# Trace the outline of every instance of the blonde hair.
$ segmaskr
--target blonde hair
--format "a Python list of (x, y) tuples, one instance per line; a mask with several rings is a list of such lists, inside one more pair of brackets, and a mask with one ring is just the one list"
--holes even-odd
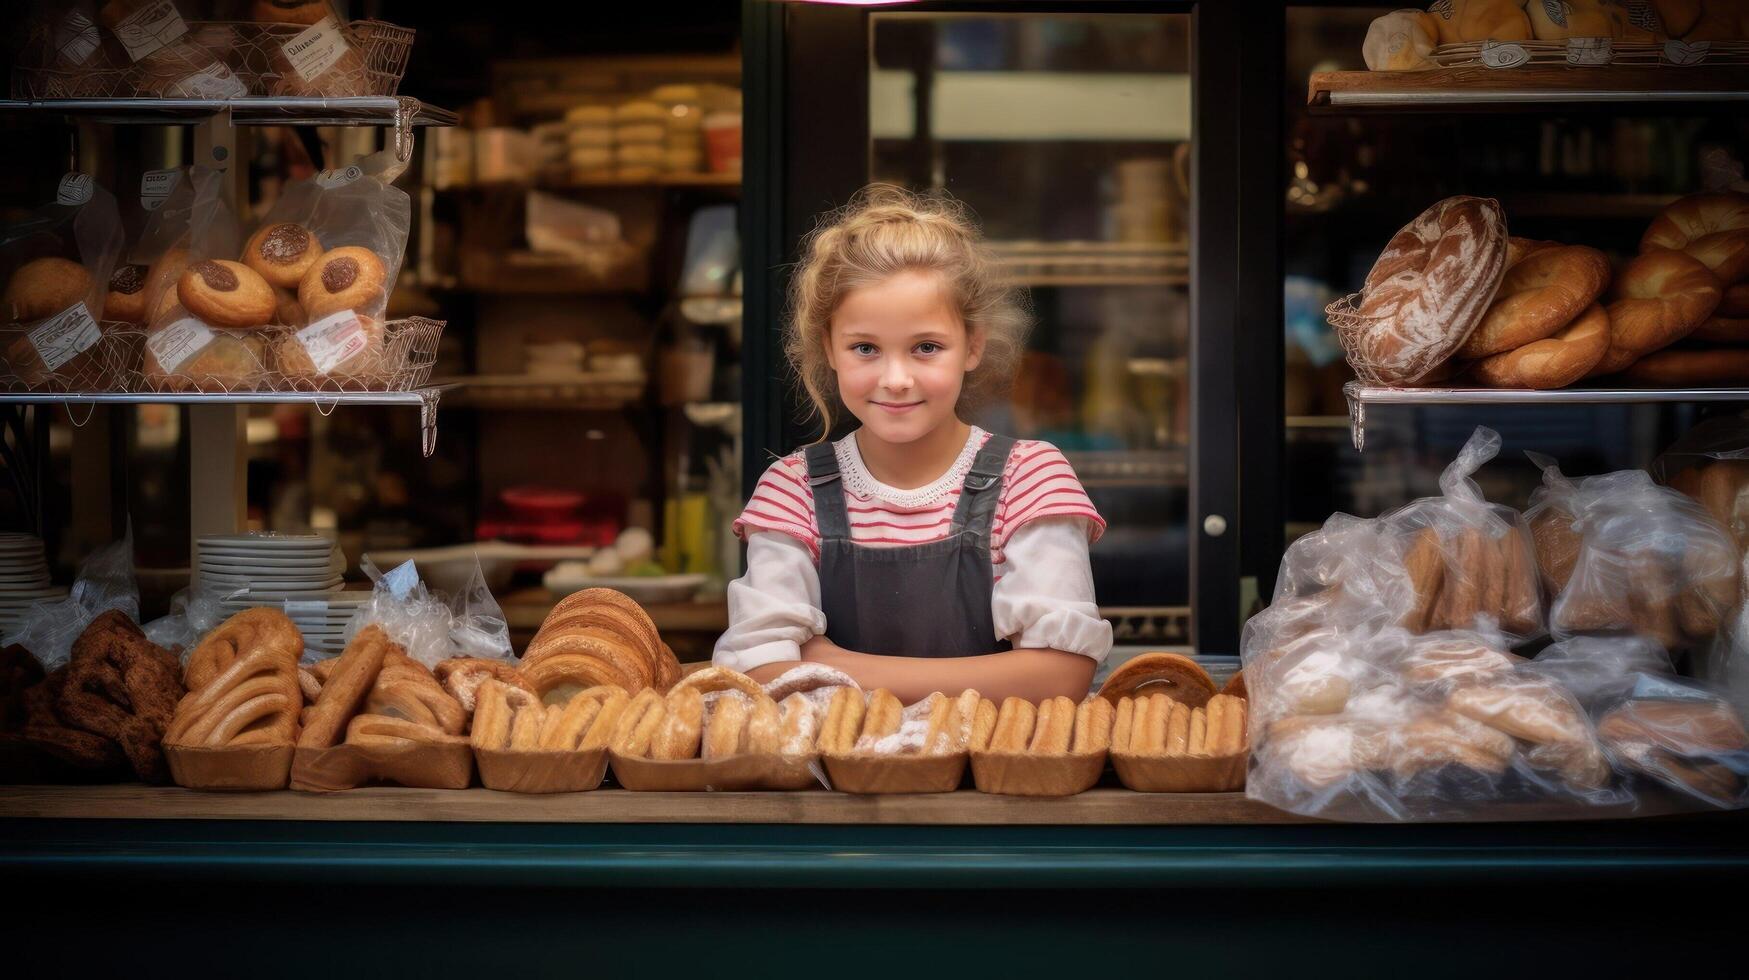
[(822, 440), (830, 434), (840, 404), (827, 347), (832, 315), (850, 291), (879, 283), (908, 270), (938, 273), (969, 338), (981, 333), (985, 345), (978, 366), (966, 375), (959, 406), (975, 405), (1003, 392), (1013, 380), (1031, 321), (1020, 294), (999, 277), (980, 230), (963, 205), (944, 194), (918, 194), (887, 183), (865, 186), (846, 206), (825, 216), (802, 242), (800, 264), (790, 281), (784, 352), (800, 377), (814, 415), (822, 420)]

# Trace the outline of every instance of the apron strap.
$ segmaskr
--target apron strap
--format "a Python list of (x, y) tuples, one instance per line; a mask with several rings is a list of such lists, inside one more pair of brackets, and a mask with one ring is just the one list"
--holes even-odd
[(812, 491), (816, 525), (822, 540), (849, 540), (849, 523), (834, 445), (828, 441), (808, 445), (805, 450), (809, 484)]
[(1015, 441), (1011, 436), (992, 435), (980, 449), (965, 479), (953, 520), (955, 531), (970, 531), (984, 549), (989, 547), (994, 512), (1001, 492), (1002, 476)]

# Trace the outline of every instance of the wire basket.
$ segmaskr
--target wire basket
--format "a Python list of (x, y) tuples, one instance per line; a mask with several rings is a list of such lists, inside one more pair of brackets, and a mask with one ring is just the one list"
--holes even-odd
[(1448, 335), (1434, 341), (1404, 337), (1394, 317), (1370, 316), (1359, 312), (1364, 293), (1355, 292), (1331, 303), (1325, 309), (1326, 319), (1338, 338), (1350, 366), (1361, 380), (1375, 385), (1411, 387), (1432, 382), (1445, 374), (1440, 370), (1468, 334), (1467, 328), (1454, 342)]
[(1599, 67), (1604, 66), (1641, 67), (1740, 66), (1749, 65), (1749, 41), (1718, 41), (1689, 44), (1675, 40), (1664, 43), (1613, 42), (1606, 38), (1575, 38), (1567, 41), (1460, 42), (1438, 45), (1430, 57), (1441, 68), (1485, 68), (1490, 70), (1529, 67)]
[(128, 390), (139, 392), (197, 392), (220, 393), (257, 392), (392, 392), (416, 390), (427, 383), (435, 365), (438, 346), (446, 322), (419, 317), (388, 321), (384, 326), (383, 355), (367, 371), (347, 375), (306, 373), (294, 374), (282, 371), (275, 355), (279, 343), (291, 336), (288, 328), (271, 328), (230, 334), (256, 340), (249, 357), (240, 353), (224, 374), (208, 372), (161, 375), (147, 371), (138, 357), (134, 362)]
[(10, 393), (68, 393), (124, 390), (138, 368), (144, 332), (128, 324), (106, 322), (101, 325), (102, 335), (95, 345), (50, 371), (37, 356), (25, 330), (17, 327), (0, 328), (0, 390)]
[(12, 75), (12, 97), (20, 99), (169, 97), (192, 98), (235, 98), (251, 96), (286, 96), (335, 97), (395, 95), (405, 71), (415, 31), (375, 20), (353, 21), (341, 27), (349, 48), (329, 69), (308, 82), (297, 75), (283, 54), (283, 45), (307, 29), (304, 25), (246, 22), (189, 22), (186, 35), (133, 63), (117, 42), (87, 25), (85, 43), (69, 43), (66, 24), (44, 19), (32, 24)]

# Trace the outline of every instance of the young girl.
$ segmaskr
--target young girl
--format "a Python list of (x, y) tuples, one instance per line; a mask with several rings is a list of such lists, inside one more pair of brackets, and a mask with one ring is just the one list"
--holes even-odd
[(733, 528), (747, 543), (747, 572), (728, 587), (730, 626), (716, 645), (713, 660), (766, 682), (803, 660), (842, 669), (867, 689), (886, 687), (908, 704), (936, 691), (978, 690), (989, 698), (1083, 697), (1112, 643), (1111, 626), (1098, 616), (1087, 550), (1105, 526), (1064, 456), (1049, 444), (992, 435), (961, 420), (962, 407), (1007, 385), (1023, 349), (1027, 321), (1012, 292), (996, 280), (978, 231), (953, 203), (875, 184), (806, 239), (791, 290), (785, 349), (828, 433), (842, 408), (862, 423), (848, 437), (813, 444), (770, 465)]

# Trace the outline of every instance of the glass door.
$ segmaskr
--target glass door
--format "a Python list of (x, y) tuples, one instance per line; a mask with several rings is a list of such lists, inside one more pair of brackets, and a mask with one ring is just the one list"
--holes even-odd
[(1242, 69), (1235, 57), (1197, 58), (1198, 50), (1237, 50), (1238, 15), (1229, 4), (1007, 3), (997, 12), (972, 4), (921, 4), (878, 10), (823, 4), (784, 4), (746, 22), (748, 265), (768, 275), (748, 285), (748, 321), (769, 325), (746, 343), (749, 452), (764, 437), (775, 452), (814, 438), (794, 422), (794, 403), (776, 344), (784, 282), (797, 242), (819, 218), (872, 180), (950, 194), (975, 212), (1007, 275), (1027, 293), (1035, 324), (1017, 380), (1008, 398), (981, 408), (968, 420), (996, 432), (1049, 441), (1065, 452), (1110, 527), (1092, 553), (1097, 593), (1121, 645), (1195, 645), (1199, 652), (1236, 653), (1240, 612), (1238, 377), (1238, 123), (1233, 104)]

